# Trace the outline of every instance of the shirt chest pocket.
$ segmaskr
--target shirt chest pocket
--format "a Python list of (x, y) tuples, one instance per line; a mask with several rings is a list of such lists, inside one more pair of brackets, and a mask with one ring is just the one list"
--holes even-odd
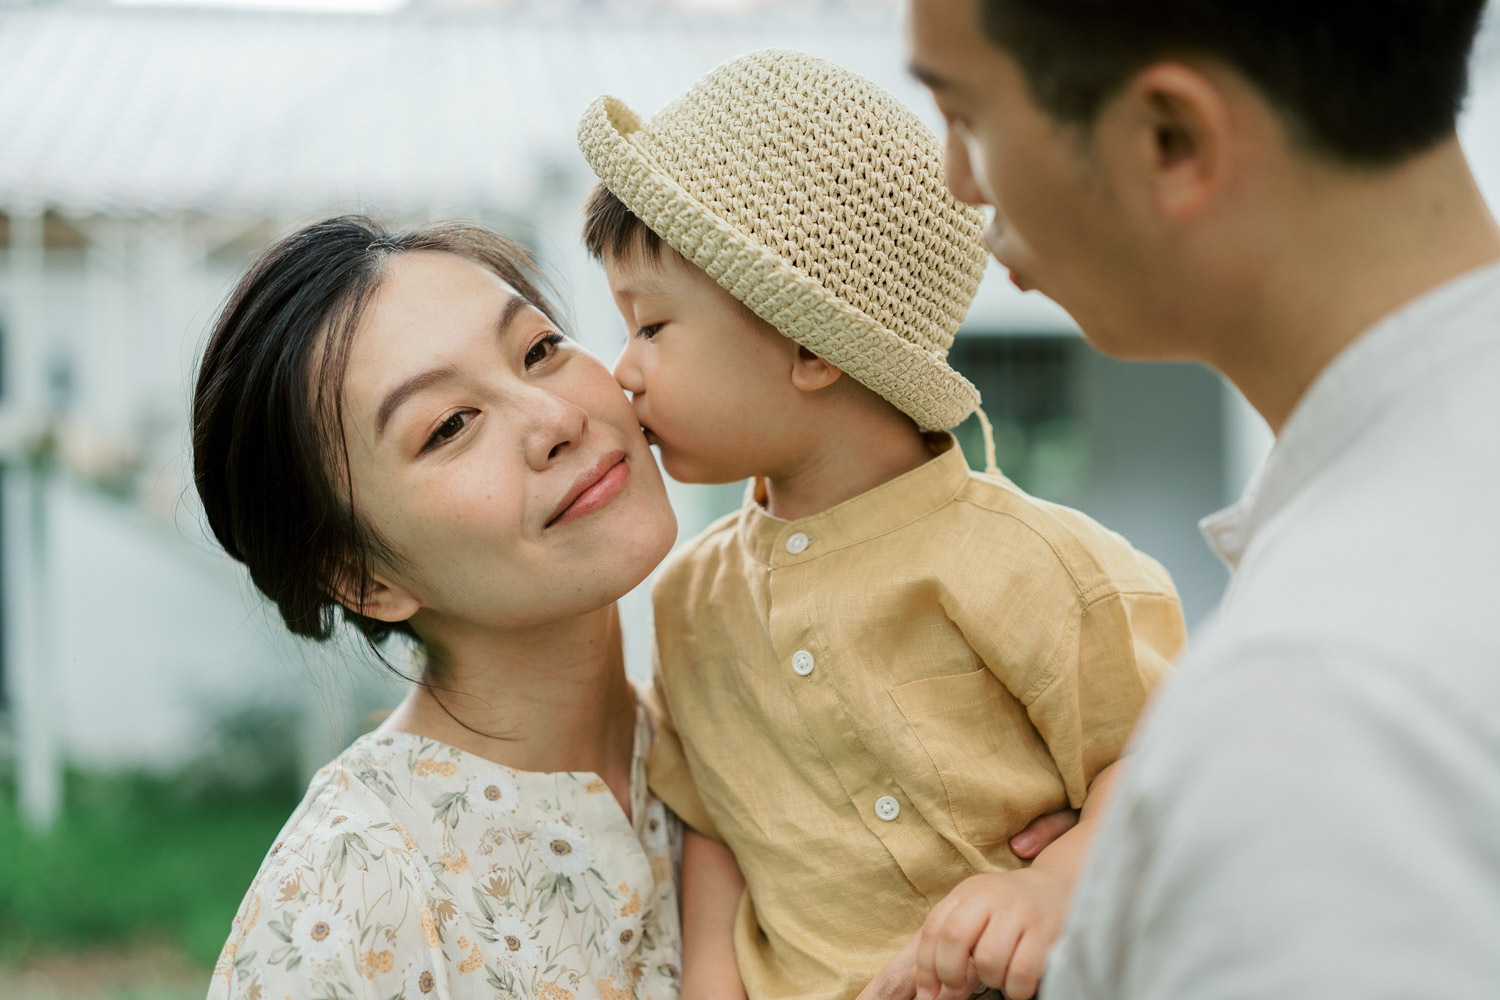
[(1004, 842), (1037, 816), (1067, 805), (1063, 783), (1047, 747), (1022, 705), (987, 668), (963, 674), (928, 678), (899, 685), (888, 692), (911, 731), (914, 740), (926, 754), (946, 796), (946, 806), (954, 831), (970, 844), (981, 846)]

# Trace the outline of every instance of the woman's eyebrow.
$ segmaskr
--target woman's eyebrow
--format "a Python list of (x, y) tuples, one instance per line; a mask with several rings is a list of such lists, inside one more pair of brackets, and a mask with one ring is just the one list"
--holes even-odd
[(497, 338), (503, 338), (516, 317), (523, 309), (532, 306), (531, 302), (518, 294), (513, 294), (503, 306), (496, 324), (496, 332)]
[(399, 384), (384, 398), (377, 413), (376, 428), (376, 436), (378, 440), (395, 411), (412, 396), (458, 377), (460, 373), (457, 368), (450, 366), (441, 366), (421, 373)]
[[(446, 365), (423, 372), (401, 383), (386, 395), (377, 412), (376, 427), (376, 439), (380, 438), (395, 411), (412, 396), (458, 377), (460, 373), (456, 366)], [(518, 315), (533, 303), (519, 295), (512, 295), (501, 309), (495, 328), (497, 340), (503, 338)]]

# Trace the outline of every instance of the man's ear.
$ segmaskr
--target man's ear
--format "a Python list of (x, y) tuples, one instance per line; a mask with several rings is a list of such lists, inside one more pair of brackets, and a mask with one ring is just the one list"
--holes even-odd
[(791, 373), (792, 382), (795, 388), (805, 392), (817, 391), (833, 384), (842, 374), (841, 369), (818, 357), (805, 347), (798, 345)]
[(1124, 94), (1133, 133), (1130, 155), (1137, 161), (1133, 169), (1144, 173), (1154, 207), (1166, 218), (1182, 222), (1202, 212), (1226, 182), (1232, 113), (1223, 90), (1213, 78), (1183, 63), (1165, 62), (1148, 66), (1130, 81)]
[(422, 605), (419, 600), (408, 592), (378, 575), (366, 576), (360, 584), (358, 574), (351, 572), (343, 575), (333, 588), (335, 599), (346, 608), (366, 617), (392, 623), (405, 621), (412, 617)]

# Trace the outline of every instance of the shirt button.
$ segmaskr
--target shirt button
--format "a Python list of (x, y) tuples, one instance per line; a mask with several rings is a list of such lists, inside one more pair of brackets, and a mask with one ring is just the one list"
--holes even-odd
[(895, 798), (887, 795), (879, 798), (875, 804), (875, 810), (877, 817), (885, 821), (893, 821), (900, 815), (900, 805)]
[(791, 662), (793, 671), (800, 676), (807, 676), (814, 670), (814, 658), (807, 650), (799, 650), (793, 656)]
[(809, 538), (804, 532), (796, 532), (789, 536), (785, 543), (786, 550), (791, 554), (795, 555), (800, 554), (805, 551), (809, 544)]

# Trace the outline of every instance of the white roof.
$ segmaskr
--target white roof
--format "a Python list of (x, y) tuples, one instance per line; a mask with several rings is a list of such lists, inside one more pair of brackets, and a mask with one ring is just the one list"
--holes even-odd
[(400, 213), (525, 212), (565, 175), (587, 171), (573, 141), (578, 116), (593, 98), (608, 91), (649, 115), (719, 61), (770, 44), (822, 54), (874, 79), (935, 121), (929, 100), (905, 73), (896, 11), (893, 7), (785, 8), (751, 18), (676, 14), (658, 9), (629, 11), (556, 2), (522, 10), (465, 11), (412, 9), (381, 16), (128, 7), (0, 8), (0, 209), (49, 205), (71, 214), (205, 210), (293, 213), (362, 206)]

